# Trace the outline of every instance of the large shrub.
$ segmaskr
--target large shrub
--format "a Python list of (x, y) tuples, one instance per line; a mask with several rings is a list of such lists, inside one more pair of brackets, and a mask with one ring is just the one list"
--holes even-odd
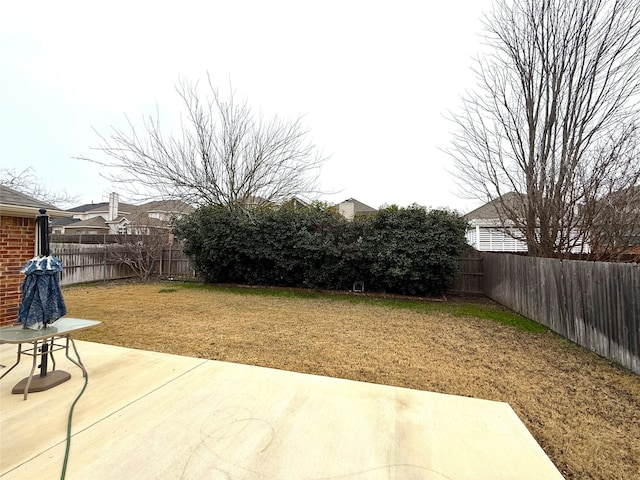
[(191, 257), (197, 273), (206, 281), (323, 288), (345, 288), (349, 285), (344, 280), (344, 271), (348, 269), (345, 263), (350, 257), (343, 252), (349, 241), (345, 239), (348, 222), (332, 208), (319, 203), (303, 209), (295, 209), (290, 206), (254, 209), (250, 213), (218, 207), (203, 207), (177, 223), (174, 233), (185, 241), (185, 253)]
[(257, 209), (247, 212), (219, 207), (203, 207), (177, 223), (175, 233), (185, 241), (185, 253), (190, 256), (197, 272), (205, 281), (332, 289), (350, 289), (355, 280), (364, 280), (367, 289), (408, 294), (440, 294), (451, 285), (456, 271), (456, 258), (464, 246), (465, 223), (459, 215), (443, 210), (427, 211), (424, 207), (412, 206), (408, 208), (388, 207), (374, 214), (347, 221), (332, 208), (320, 203), (302, 209), (295, 209), (289, 206)]
[(247, 219), (239, 212), (231, 211), (222, 207), (214, 206), (208, 206), (200, 208), (190, 215), (179, 220), (174, 227), (174, 234), (184, 240), (184, 252), (190, 257), (197, 274), (208, 282), (224, 282), (245, 281), (242, 272), (242, 265), (247, 261), (241, 257), (239, 249), (243, 235), (243, 225)]
[(364, 255), (366, 281), (371, 289), (414, 295), (441, 294), (453, 284), (457, 268), (457, 258), (466, 244), (465, 239), (466, 222), (458, 214), (445, 210), (428, 210), (422, 206), (413, 205), (407, 208), (392, 206), (380, 210), (374, 215), (361, 219), (363, 232), (362, 247)]

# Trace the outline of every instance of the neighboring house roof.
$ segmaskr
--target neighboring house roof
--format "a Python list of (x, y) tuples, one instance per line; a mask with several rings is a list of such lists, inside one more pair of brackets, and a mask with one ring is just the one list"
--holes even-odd
[(525, 197), (526, 196), (513, 192), (508, 192), (501, 197), (497, 198), (474, 210), (464, 215), (464, 218), (469, 221), (474, 220), (492, 220), (505, 218), (506, 214), (503, 207), (503, 203), (510, 209), (517, 209), (518, 205), (521, 205)]
[(467, 242), (479, 251), (491, 251), (526, 252), (528, 248), (526, 243), (518, 237), (517, 231), (505, 227), (513, 224), (508, 218), (505, 208), (512, 210), (522, 204), (523, 196), (515, 192), (510, 192), (500, 197), (495, 199), (468, 213), (463, 217), (469, 224), (466, 234)]
[(146, 217), (139, 222), (135, 222), (136, 225), (141, 227), (158, 228), (169, 228), (169, 223), (165, 221), (156, 218), (150, 217)]
[(352, 203), (354, 206), (357, 213), (372, 212), (374, 212), (378, 210), (365, 204), (353, 198), (350, 198), (341, 203)]
[(305, 208), (309, 206), (309, 203), (295, 196), (290, 199), (284, 202), (283, 202), (282, 206), (286, 206), (290, 207), (294, 209), (298, 209)]
[[(104, 213), (108, 216), (109, 208), (109, 203), (103, 203), (94, 205), (92, 208), (77, 213), (84, 213), (99, 214)], [(136, 211), (139, 207), (135, 205), (129, 204), (122, 202), (118, 202), (118, 214), (130, 214)]]
[(280, 205), (281, 207), (290, 208), (294, 210), (298, 210), (309, 207), (311, 204), (297, 197), (291, 197), (290, 199), (284, 202)]
[(81, 220), (73, 223), (65, 227), (65, 230), (74, 229), (84, 229), (88, 228), (97, 229), (104, 229), (108, 231), (109, 227), (105, 219), (101, 216), (97, 216), (86, 220)]
[(141, 212), (135, 215), (119, 216), (116, 219), (109, 221), (104, 222), (107, 224), (130, 224), (133, 226), (153, 228), (166, 228), (169, 226), (169, 222), (156, 218), (147, 216), (145, 212)]
[[(103, 229), (114, 234), (124, 226), (132, 230), (143, 228), (168, 228), (172, 217), (184, 215), (195, 211), (193, 207), (180, 200), (171, 200), (151, 201), (141, 205), (136, 205), (119, 202), (117, 193), (111, 193), (109, 202), (103, 202), (96, 204), (86, 204), (72, 208), (68, 211), (80, 221), (64, 226), (64, 229), (69, 231), (85, 229)], [(55, 223), (56, 228), (63, 225), (59, 223)]]
[(50, 223), (51, 226), (65, 227), (72, 224), (76, 223), (80, 221), (79, 219), (71, 217), (66, 217), (64, 218), (60, 218), (52, 220)]
[(43, 208), (47, 209), (47, 213), (51, 218), (68, 217), (72, 215), (65, 211), (59, 209), (55, 206), (37, 199), (26, 194), (17, 191), (4, 185), (0, 185), (0, 212), (2, 215), (22, 217), (34, 217), (39, 213), (39, 209)]
[[(147, 213), (152, 212), (175, 213), (190, 213), (195, 210), (193, 207), (179, 200), (164, 200), (162, 201), (152, 201), (139, 205), (135, 205), (122, 202), (118, 202), (118, 212), (123, 215), (132, 214), (143, 212)], [(89, 213), (93, 214), (108, 213), (109, 209), (109, 202), (103, 202), (95, 204), (85, 204), (66, 211), (81, 214), (85, 214)]]
[[(522, 232), (515, 225), (514, 221), (508, 217), (517, 211), (524, 212), (524, 204), (527, 200), (527, 196), (516, 192), (509, 192), (464, 215), (464, 219), (468, 222), (469, 226), (466, 233), (467, 241), (478, 250), (485, 251), (528, 251), (527, 245)], [(590, 247), (586, 244), (576, 244), (569, 250), (575, 253), (583, 253)]]
[(180, 213), (185, 214), (192, 213), (195, 209), (191, 205), (179, 200), (164, 200), (160, 201), (154, 201), (146, 203), (136, 207), (138, 210), (153, 213), (159, 212), (164, 213)]
[(629, 209), (640, 210), (640, 186), (634, 186), (615, 191), (602, 197), (600, 201), (604, 202), (613, 208), (620, 207)]
[(93, 210), (94, 208), (107, 207), (108, 209), (109, 202), (103, 202), (95, 204), (93, 203), (81, 205), (67, 210), (69, 212), (75, 212), (73, 213), (80, 212), (87, 212)]
[(127, 217), (123, 216), (124, 215), (119, 215), (119, 216), (111, 220), (108, 220), (104, 223), (109, 224), (116, 224), (126, 222), (128, 221)]
[(260, 206), (260, 207), (269, 205), (273, 205), (273, 202), (267, 199), (260, 196), (249, 195), (243, 200), (239, 201), (239, 205), (240, 204), (246, 207), (256, 206)]
[(366, 215), (371, 214), (377, 211), (377, 210), (353, 198), (350, 198), (336, 205), (337, 210), (341, 215), (350, 220), (359, 215)]

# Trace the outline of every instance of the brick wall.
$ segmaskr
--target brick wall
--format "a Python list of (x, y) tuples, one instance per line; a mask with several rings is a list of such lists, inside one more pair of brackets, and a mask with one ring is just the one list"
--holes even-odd
[(34, 256), (35, 246), (35, 233), (36, 229), (35, 218), (25, 218), (6, 216), (0, 216), (0, 327), (16, 323), (20, 300), (20, 287), (24, 278), (20, 270), (25, 263)]

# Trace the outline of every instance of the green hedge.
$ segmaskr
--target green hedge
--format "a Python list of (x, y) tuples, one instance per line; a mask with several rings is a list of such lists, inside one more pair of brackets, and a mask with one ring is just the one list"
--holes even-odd
[(250, 213), (213, 206), (203, 207), (176, 223), (175, 234), (185, 242), (185, 252), (191, 259), (198, 274), (207, 282), (220, 282), (329, 289), (350, 289), (356, 280), (364, 281), (367, 290), (418, 295), (443, 293), (452, 283), (456, 272), (456, 258), (465, 246), (464, 236), (466, 224), (458, 214), (444, 210), (429, 210), (415, 205), (407, 208), (387, 207), (374, 214), (356, 217), (353, 221), (346, 220), (333, 208), (323, 204), (315, 204), (307, 208), (295, 209), (288, 207), (254, 209)]

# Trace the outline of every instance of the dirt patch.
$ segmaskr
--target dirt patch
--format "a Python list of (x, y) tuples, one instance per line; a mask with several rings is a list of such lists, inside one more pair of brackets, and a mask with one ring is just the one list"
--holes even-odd
[(233, 293), (217, 290), (185, 289), (170, 283), (71, 287), (64, 290), (69, 316), (100, 320), (104, 324), (77, 335), (80, 339), (134, 348), (269, 367), (356, 380), (508, 402), (566, 478), (628, 479), (640, 477), (640, 377), (550, 333), (535, 334), (474, 317), (456, 318), (445, 313), (427, 314), (405, 309), (352, 303), (335, 296), (315, 298), (285, 298)]

